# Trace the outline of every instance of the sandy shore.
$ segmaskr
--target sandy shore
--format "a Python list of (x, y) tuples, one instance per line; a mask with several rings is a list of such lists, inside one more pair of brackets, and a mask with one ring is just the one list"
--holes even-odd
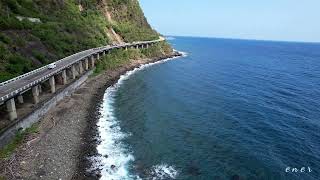
[(31, 135), (25, 138), (24, 142), (8, 160), (0, 161), (0, 175), (9, 179), (96, 179), (99, 177), (99, 173), (86, 173), (86, 169), (92, 164), (85, 157), (96, 153), (96, 147), (97, 143), (94, 138), (96, 135), (96, 127), (98, 108), (102, 100), (106, 88), (114, 84), (119, 78), (123, 74), (127, 71), (139, 66), (139, 65), (153, 62), (173, 56), (173, 55), (150, 60), (135, 60), (114, 70), (106, 72), (95, 77), (90, 78), (71, 96), (64, 99), (44, 117), (41, 120), (39, 124), (39, 133)]

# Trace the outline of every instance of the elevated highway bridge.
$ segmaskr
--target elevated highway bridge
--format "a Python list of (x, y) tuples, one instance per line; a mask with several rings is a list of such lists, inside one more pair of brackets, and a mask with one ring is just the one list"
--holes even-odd
[(39, 103), (39, 97), (42, 90), (40, 85), (49, 81), (51, 93), (55, 93), (56, 89), (56, 83), (58, 78), (63, 85), (67, 84), (67, 79), (76, 79), (77, 76), (80, 76), (86, 71), (94, 68), (96, 61), (98, 61), (100, 57), (105, 55), (114, 49), (119, 49), (138, 48), (136, 49), (146, 48), (164, 40), (161, 36), (159, 40), (148, 41), (129, 43), (119, 45), (111, 46), (105, 46), (91, 49), (80, 52), (67, 57), (55, 62), (56, 67), (50, 70), (49, 65), (40, 68), (7, 81), (0, 84), (0, 105), (7, 107), (1, 109), (6, 109), (10, 121), (16, 120), (18, 117), (16, 109), (16, 102), (23, 104), (24, 101), (23, 94), (32, 90), (33, 102), (35, 104)]

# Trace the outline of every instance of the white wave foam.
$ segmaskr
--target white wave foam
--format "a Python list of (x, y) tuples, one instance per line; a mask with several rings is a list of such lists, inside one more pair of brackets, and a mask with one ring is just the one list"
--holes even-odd
[(152, 167), (151, 174), (153, 180), (171, 179), (175, 179), (177, 177), (178, 173), (178, 171), (172, 166), (171, 166), (164, 164), (160, 164), (162, 165), (157, 165)]
[(182, 57), (187, 57), (188, 55), (188, 53), (186, 52), (178, 51), (174, 49), (172, 49), (176, 52), (180, 52), (178, 53), (182, 54)]
[[(115, 85), (108, 88), (107, 89), (104, 95), (103, 103), (100, 109), (101, 115), (97, 123), (100, 142), (97, 147), (97, 150), (100, 156), (91, 158), (91, 161), (94, 162), (94, 166), (89, 171), (99, 168), (101, 169), (101, 179), (111, 179), (115, 180), (120, 179), (139, 179), (139, 177), (132, 175), (130, 175), (127, 168), (129, 163), (134, 160), (133, 155), (127, 150), (125, 146), (121, 141), (129, 135), (124, 133), (123, 133), (116, 118), (114, 114), (114, 106), (113, 108), (115, 94), (120, 85), (133, 74), (138, 71), (156, 64), (159, 64), (179, 57), (165, 59), (154, 63), (152, 63), (143, 65), (131, 71), (128, 71), (124, 76), (123, 74)], [(160, 175), (165, 174), (169, 175), (169, 177), (174, 177), (176, 174), (174, 169), (170, 166), (161, 165), (155, 167), (153, 172), (154, 172)]]
[(101, 143), (97, 147), (97, 152), (101, 155), (99, 161), (101, 164), (101, 175), (102, 175), (101, 179), (123, 179), (129, 177), (128, 172), (126, 168), (129, 162), (134, 160), (134, 157), (128, 152), (126, 152), (125, 146), (120, 142), (128, 135), (120, 131), (121, 129), (118, 123), (115, 118), (114, 113), (113, 105), (115, 92), (118, 87), (114, 86), (107, 89), (107, 90), (104, 96), (104, 101), (100, 111), (101, 112), (101, 116), (98, 122), (98, 129), (100, 137)]
[(177, 38), (170, 36), (164, 38), (167, 40), (175, 40)]

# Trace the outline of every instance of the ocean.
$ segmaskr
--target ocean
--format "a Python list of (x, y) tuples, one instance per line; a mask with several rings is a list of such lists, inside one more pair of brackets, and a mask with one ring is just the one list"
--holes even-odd
[(285, 179), (292, 180), (297, 179), (320, 180), (320, 44), (223, 39), (205, 38), (175, 37), (169, 40), (175, 49), (187, 53), (184, 57), (168, 60), (150, 65), (143, 66), (122, 76), (117, 84), (107, 89), (100, 111), (101, 115), (98, 124), (101, 141), (97, 148), (101, 156), (97, 157), (100, 161), (102, 179), (209, 179), (243, 179), (254, 180)]

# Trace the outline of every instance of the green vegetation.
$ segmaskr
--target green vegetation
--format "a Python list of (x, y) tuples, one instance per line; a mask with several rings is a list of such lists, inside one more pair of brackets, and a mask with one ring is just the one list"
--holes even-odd
[(141, 52), (145, 57), (150, 58), (154, 57), (158, 57), (159, 55), (168, 54), (173, 51), (172, 50), (171, 46), (167, 43), (165, 42), (161, 42), (157, 44), (146, 49), (142, 49)]
[(33, 53), (33, 56), (43, 64), (48, 64), (48, 62), (44, 54), (43, 53), (36, 50), (35, 50), (31, 53)]
[(11, 42), (10, 38), (7, 36), (1, 33), (0, 34), (0, 41), (6, 44), (10, 44)]
[[(113, 28), (118, 35), (125, 41), (128, 42), (158, 39), (159, 34), (150, 27), (139, 5), (138, 0), (35, 0), (0, 0), (0, 82), (4, 81), (39, 67), (80, 51), (87, 49), (106, 45), (111, 43), (110, 33), (108, 37), (108, 29)], [(16, 16), (38, 18), (42, 22), (32, 22), (27, 19), (19, 21)], [(112, 15), (112, 22), (108, 21), (106, 10)]]
[(129, 23), (123, 23), (116, 25), (116, 24), (112, 26), (115, 31), (116, 32), (121, 35), (122, 35), (125, 41), (128, 42), (141, 41), (141, 38), (138, 37), (144, 37), (143, 40), (153, 40), (158, 39), (159, 35), (154, 33), (152, 30), (148, 29), (140, 28), (137, 25)]
[(12, 78), (17, 76), (23, 73), (26, 73), (32, 70), (31, 62), (27, 59), (16, 53), (10, 53), (0, 42), (0, 56), (1, 60), (0, 63), (3, 64), (5, 64), (0, 67), (0, 81), (4, 81), (4, 80)]
[(23, 141), (27, 135), (34, 134), (38, 133), (39, 131), (38, 123), (35, 123), (29, 128), (23, 131), (19, 131), (16, 135), (14, 139), (2, 149), (0, 149), (0, 159), (8, 158), (15, 150)]
[(172, 50), (171, 48), (167, 43), (163, 42), (156, 45), (150, 47), (146, 49), (128, 49), (127, 51), (121, 50), (115, 50), (111, 51), (111, 53), (106, 55), (103, 59), (100, 60), (96, 66), (96, 68), (93, 75), (98, 75), (98, 74), (107, 70), (111, 70), (116, 68), (124, 64), (129, 62), (131, 60), (143, 59), (150, 58), (159, 57), (169, 53), (173, 51)]
[(111, 13), (116, 23), (113, 23), (112, 26), (115, 31), (122, 36), (125, 41), (129, 42), (145, 40), (153, 40), (158, 39), (159, 35), (156, 31), (154, 31), (148, 23), (139, 5), (138, 1), (126, 0), (108, 0), (108, 9)]
[[(96, 10), (95, 7), (81, 12), (79, 10), (78, 4), (71, 0), (63, 1), (55, 1), (9, 0), (0, 0), (0, 55), (1, 59), (0, 64), (0, 82), (24, 73), (36, 68), (39, 63), (44, 65), (79, 51), (108, 44), (109, 40), (107, 36), (104, 32), (105, 27), (110, 26), (101, 12)], [(42, 23), (33, 23), (28, 20), (19, 21), (16, 16), (39, 18)], [(44, 47), (44, 52), (33, 52), (32, 44), (39, 44)], [(50, 59), (44, 59), (47, 51), (54, 55)]]
[(121, 50), (115, 50), (111, 51), (111, 53), (106, 55), (102, 60), (98, 63), (94, 72), (94, 74), (98, 74), (104, 70), (113, 69), (127, 62), (131, 59), (138, 59), (142, 58), (142, 54), (141, 54), (140, 50), (134, 49), (128, 49), (127, 51)]

